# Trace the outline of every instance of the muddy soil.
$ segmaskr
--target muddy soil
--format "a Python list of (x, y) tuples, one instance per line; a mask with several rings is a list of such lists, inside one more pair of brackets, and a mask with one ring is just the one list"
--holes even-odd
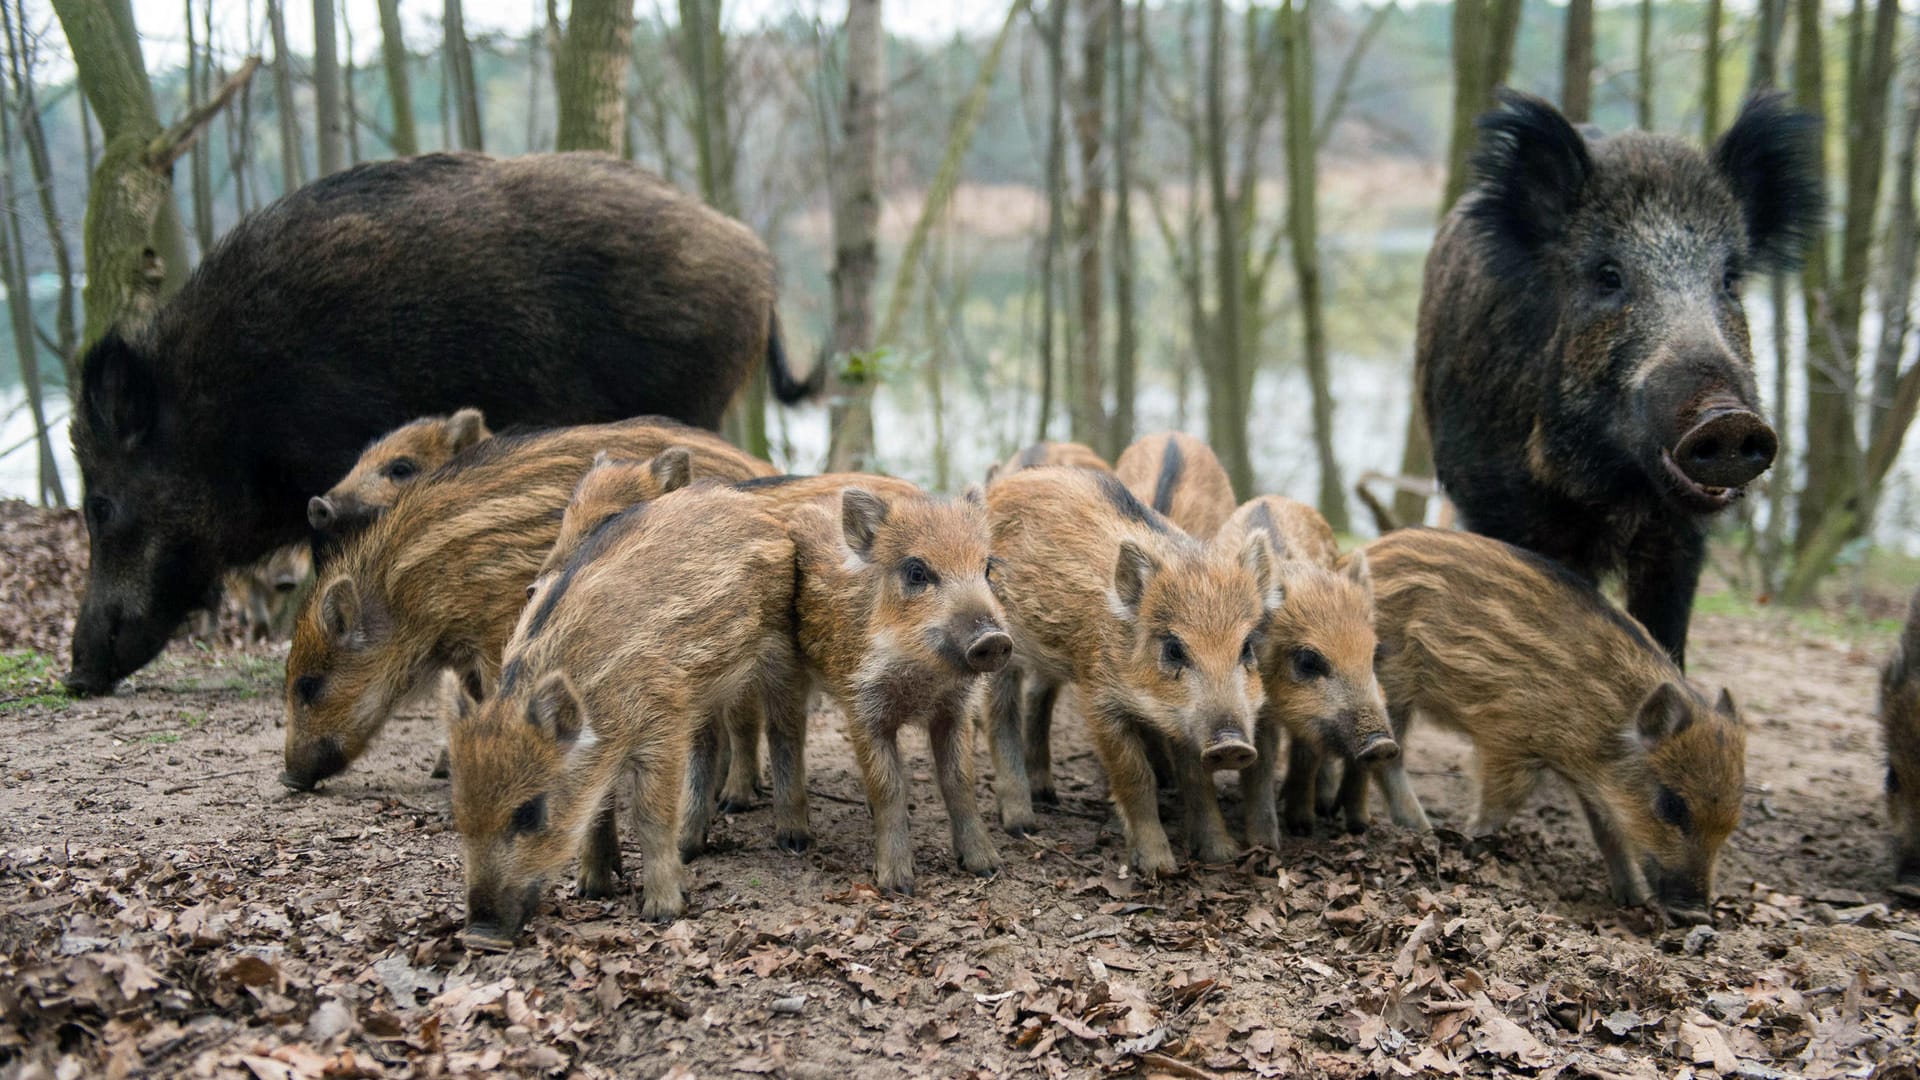
[[(1069, 716), (1055, 726), (1061, 799), (1032, 841), (994, 834), (1009, 865), (997, 879), (981, 882), (955, 869), (922, 742), (912, 737), (918, 896), (887, 900), (870, 888), (871, 827), (837, 715), (814, 714), (810, 759), (815, 849), (800, 857), (775, 851), (764, 807), (719, 821), (710, 852), (692, 865), (691, 915), (666, 928), (640, 922), (629, 897), (584, 903), (559, 884), (517, 951), (482, 955), (460, 945), (461, 877), (445, 782), (428, 777), (441, 737), (427, 713), (402, 717), (352, 770), (307, 796), (280, 788), (282, 648), (178, 645), (109, 699), (64, 702), (32, 664), (13, 663), (0, 708), (0, 1076), (432, 1077), (468, 1075), (698, 1077), (1225, 1075), (1914, 1076), (1920, 990), (1920, 915), (1895, 903), (1883, 832), (1882, 759), (1873, 712), (1875, 668), (1891, 638), (1870, 633), (1844, 640), (1780, 618), (1708, 615), (1695, 622), (1694, 671), (1706, 686), (1732, 685), (1752, 726), (1745, 820), (1722, 864), (1715, 931), (1667, 929), (1646, 912), (1611, 907), (1596, 850), (1562, 791), (1549, 783), (1495, 853), (1470, 857), (1456, 837), (1471, 797), (1463, 743), (1423, 728), (1409, 747), (1416, 786), (1442, 833), (1421, 837), (1381, 824), (1360, 838), (1326, 833), (1148, 887), (1130, 877), (1096, 760)], [(979, 791), (989, 807), (991, 771), (982, 746)]]

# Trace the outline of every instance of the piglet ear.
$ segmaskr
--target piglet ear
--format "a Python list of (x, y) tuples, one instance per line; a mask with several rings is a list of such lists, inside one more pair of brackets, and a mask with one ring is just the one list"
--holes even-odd
[(878, 532), (888, 517), (889, 509), (885, 501), (863, 488), (851, 487), (842, 490), (842, 529), (847, 546), (863, 558), (869, 557)]
[(351, 577), (341, 576), (330, 581), (321, 592), (319, 608), (320, 624), (328, 638), (338, 647), (348, 647), (353, 643), (359, 628), (361, 608), (359, 594)]
[(1826, 209), (1820, 163), (1822, 121), (1815, 114), (1787, 107), (1784, 93), (1759, 94), (1748, 100), (1735, 122), (1712, 149), (1712, 162), (1739, 201), (1745, 221), (1752, 260), (1763, 269), (1790, 269), (1798, 263), (1809, 239), (1816, 234)]
[(1466, 214), (1483, 230), (1493, 271), (1506, 277), (1525, 274), (1542, 248), (1562, 238), (1593, 170), (1585, 139), (1555, 107), (1539, 98), (1502, 88), (1497, 94), (1498, 105), (1478, 119), (1480, 140), (1471, 162), (1479, 189)]
[(117, 331), (110, 331), (89, 349), (82, 363), (82, 396), (87, 420), (95, 431), (126, 449), (136, 449), (149, 439), (156, 425), (159, 411), (159, 389), (149, 363)]
[[(985, 493), (981, 484), (968, 484), (962, 493), (962, 500), (973, 507), (979, 509), (985, 509)], [(991, 472), (988, 480), (991, 481)]]
[(558, 742), (571, 743), (577, 739), (583, 727), (584, 710), (576, 692), (564, 673), (556, 671), (545, 676), (536, 687), (527, 705), (527, 719), (537, 728)]
[(455, 454), (490, 437), (491, 433), (485, 422), (483, 412), (474, 408), (465, 408), (455, 412), (448, 420), (448, 438), (450, 448)]
[(691, 478), (691, 451), (686, 447), (677, 445), (666, 448), (654, 456), (649, 463), (649, 470), (663, 495), (687, 486)]
[(1285, 591), (1281, 581), (1276, 559), (1266, 533), (1262, 531), (1249, 532), (1240, 554), (1240, 561), (1254, 579), (1261, 599), (1262, 607), (1268, 611), (1276, 610), (1284, 604)]
[(1636, 727), (1643, 744), (1649, 746), (1681, 733), (1691, 725), (1693, 716), (1684, 690), (1673, 682), (1662, 682), (1641, 704), (1636, 719)]
[(1131, 539), (1120, 545), (1113, 576), (1113, 594), (1117, 614), (1130, 623), (1137, 620), (1146, 589), (1160, 567), (1158, 561), (1147, 551)]
[(1724, 718), (1736, 724), (1742, 722), (1737, 705), (1729, 688), (1723, 687), (1716, 700), (1715, 711)]
[(1348, 556), (1343, 572), (1347, 579), (1365, 592), (1370, 599), (1372, 595), (1372, 588), (1369, 563), (1364, 550), (1355, 550)]

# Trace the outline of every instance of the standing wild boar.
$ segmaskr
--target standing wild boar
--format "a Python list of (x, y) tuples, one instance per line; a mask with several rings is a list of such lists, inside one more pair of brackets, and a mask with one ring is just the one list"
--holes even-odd
[[(1390, 533), (1364, 548), (1371, 568), (1383, 651), (1377, 670), (1398, 731), (1415, 712), (1472, 739), (1476, 756), (1477, 804), (1469, 830), (1477, 839), (1493, 836), (1523, 807), (1543, 771), (1557, 773), (1579, 800), (1607, 865), (1612, 895), (1621, 905), (1656, 901), (1675, 922), (1708, 923), (1719, 850), (1738, 823), (1743, 799), (1745, 728), (1728, 692), (1710, 706), (1638, 623), (1621, 613), (1593, 587), (1549, 560), (1488, 538), (1438, 530), (1408, 529)], [(1405, 776), (1403, 758), (1377, 767), (1390, 798), (1418, 805)], [(1364, 799), (1364, 768), (1348, 769)]]
[(361, 529), (392, 505), (401, 487), (436, 470), (460, 452), (492, 435), (480, 410), (467, 408), (445, 416), (421, 417), (382, 435), (367, 446), (348, 473), (325, 493), (310, 498), (307, 508), (309, 526), (323, 539), (333, 543)]
[(614, 802), (616, 782), (628, 769), (636, 775), (630, 821), (643, 855), (641, 916), (657, 921), (671, 920), (685, 909), (683, 858), (702, 847), (709, 816), (721, 718), (755, 700), (770, 711), (799, 711), (803, 679), (793, 643), (794, 550), (781, 522), (755, 500), (717, 485), (700, 485), (637, 505), (598, 530), (556, 576), (542, 583), (513, 630), (496, 695), (452, 727), (453, 811), (464, 849), (468, 934), (486, 943), (511, 944), (538, 905), (545, 881), (580, 855), (579, 892), (590, 897), (611, 895), (620, 871)]
[(997, 462), (990, 466), (984, 481), (989, 486), (998, 478), (1024, 469), (1040, 467), (1074, 467), (1106, 472), (1112, 471), (1112, 467), (1092, 448), (1077, 442), (1040, 441), (1028, 446), (1003, 463)]
[(430, 676), (443, 667), (476, 676), (483, 692), (493, 685), (501, 653), (578, 480), (600, 451), (645, 458), (675, 444), (688, 447), (701, 474), (730, 481), (772, 472), (772, 468), (708, 433), (656, 417), (611, 424), (581, 426), (523, 435), (500, 435), (476, 445), (429, 477), (402, 488), (394, 506), (341, 550), (295, 623), (286, 676), (287, 724), (283, 784), (302, 791), (341, 771), (362, 752), (398, 704), (431, 683)]
[(78, 694), (103, 693), (156, 654), (185, 613), (203, 600), (221, 572), (308, 537), (307, 501), (343, 476), (368, 441), (414, 417), (474, 406), (496, 425), (575, 425), (655, 413), (712, 428), (755, 364), (767, 364), (775, 394), (790, 402), (812, 390), (790, 377), (777, 339), (773, 259), (751, 231), (627, 162), (592, 154), (536, 155), (500, 161), (476, 154), (432, 154), (358, 166), (304, 186), (239, 223), (144, 325), (106, 334), (83, 357), (71, 434), (85, 486), (92, 568), (75, 631), (70, 687)]
[(1278, 849), (1280, 821), (1274, 800), (1281, 733), (1288, 735), (1289, 763), (1282, 794), (1287, 830), (1297, 836), (1312, 833), (1317, 777), (1323, 757), (1333, 756), (1360, 763), (1389, 759), (1398, 753), (1375, 672), (1376, 640), (1371, 586), (1366, 557), (1357, 555), (1336, 571), (1337, 548), (1331, 528), (1314, 508), (1280, 496), (1262, 496), (1241, 505), (1221, 528), (1213, 543), (1228, 550), (1242, 549), (1252, 535), (1263, 535), (1277, 556), (1276, 573), (1283, 602), (1273, 613), (1261, 645), (1260, 668), (1267, 698), (1258, 718), (1255, 762), (1241, 773), (1248, 843)]
[(1777, 439), (1760, 415), (1741, 288), (1748, 276), (1790, 265), (1823, 207), (1813, 151), (1819, 136), (1818, 118), (1786, 108), (1777, 94), (1753, 98), (1708, 155), (1677, 139), (1636, 132), (1589, 140), (1544, 100), (1502, 91), (1499, 107), (1482, 118), (1475, 186), (1448, 215), (1429, 255), (1419, 313), (1415, 366), (1439, 478), (1469, 529), (1551, 556), (1589, 580), (1616, 573), (1623, 577), (1628, 609), (1681, 665), (1708, 520), (1769, 467)]
[(1885, 784), (1897, 888), (1920, 900), (1920, 590), (1912, 600), (1904, 629), (1883, 672), (1880, 709), (1888, 765)]
[(1236, 504), (1230, 478), (1209, 445), (1191, 435), (1175, 431), (1142, 436), (1126, 448), (1115, 464), (1115, 473), (1137, 497), (1193, 537), (1208, 541), (1233, 512)]
[(244, 626), (249, 640), (261, 641), (285, 635), (292, 613), (292, 605), (296, 594), (312, 573), (313, 565), (310, 551), (306, 546), (296, 544), (279, 549), (243, 571), (229, 574), (229, 582), (241, 602)]
[(940, 794), (947, 808), (956, 860), (962, 869), (981, 876), (996, 873), (1002, 862), (986, 832), (975, 799), (970, 711), (982, 687), (980, 676), (1003, 669), (1013, 648), (992, 588), (986, 512), (977, 491), (947, 503), (916, 495), (885, 499), (862, 488), (848, 486), (837, 501), (819, 500), (794, 513), (788, 529), (796, 552), (796, 632), (807, 666), (846, 714), (848, 735), (863, 775), (876, 835), (875, 883), (883, 892), (912, 894), (914, 875), (907, 806), (908, 774), (902, 765), (897, 733), (909, 723), (926, 727)]
[(1131, 861), (1146, 876), (1164, 876), (1176, 866), (1160, 817), (1146, 738), (1164, 738), (1174, 759), (1192, 854), (1207, 862), (1229, 861), (1239, 850), (1227, 835), (1213, 787), (1213, 770), (1245, 768), (1254, 762), (1255, 717), (1265, 697), (1258, 668), (1262, 634), (1276, 604), (1274, 561), (1264, 537), (1252, 536), (1244, 549), (1231, 553), (1193, 539), (1140, 502), (1114, 475), (1076, 469), (1032, 469), (1004, 477), (986, 493), (999, 590), (1015, 649), (1014, 663), (993, 678), (988, 716), (1002, 826), (1017, 836), (1034, 827), (1018, 707), (1018, 672), (1050, 684), (1072, 682), (1125, 828)]

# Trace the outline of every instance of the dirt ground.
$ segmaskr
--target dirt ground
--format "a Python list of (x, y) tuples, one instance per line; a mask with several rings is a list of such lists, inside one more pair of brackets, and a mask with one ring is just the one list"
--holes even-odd
[[(460, 945), (461, 877), (445, 782), (428, 778), (441, 736), (427, 714), (403, 717), (352, 770), (307, 796), (280, 788), (282, 648), (178, 645), (107, 700), (67, 701), (51, 690), (64, 660), (57, 587), (29, 595), (32, 573), (72, 572), (71, 521), (48, 523), (1, 512), (0, 648), (54, 650), (51, 661), (10, 650), (0, 677), (0, 1077), (166, 1075), (292, 1078), (467, 1075), (705, 1077), (1221, 1075), (1914, 1076), (1920, 1020), (1920, 916), (1890, 896), (1873, 683), (1890, 634), (1839, 631), (1777, 616), (1702, 615), (1691, 651), (1698, 680), (1735, 688), (1752, 726), (1746, 817), (1722, 863), (1716, 930), (1667, 930), (1645, 912), (1611, 908), (1596, 850), (1561, 792), (1549, 785), (1496, 853), (1472, 858), (1444, 830), (1466, 818), (1465, 745), (1427, 728), (1410, 743), (1416, 786), (1443, 832), (1423, 838), (1381, 824), (1361, 838), (1326, 834), (1147, 888), (1128, 875), (1096, 760), (1070, 718), (1055, 726), (1062, 802), (1035, 841), (995, 835), (1009, 866), (990, 882), (957, 873), (923, 750), (915, 738), (917, 898), (884, 900), (870, 888), (871, 832), (857, 775), (834, 714), (815, 714), (810, 761), (816, 848), (802, 857), (775, 851), (765, 808), (723, 819), (692, 871), (691, 916), (664, 929), (640, 922), (630, 900), (579, 902), (560, 884), (517, 951), (479, 955)], [(981, 798), (992, 774), (981, 748)]]

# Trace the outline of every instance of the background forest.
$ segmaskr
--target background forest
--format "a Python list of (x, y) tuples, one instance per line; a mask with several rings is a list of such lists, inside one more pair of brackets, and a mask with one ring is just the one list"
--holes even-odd
[[(1750, 595), (1805, 598), (1830, 568), (1858, 566), (1870, 543), (1920, 551), (1919, 460), (1901, 450), (1920, 395), (1920, 360), (1908, 330), (1915, 261), (1914, 142), (1920, 111), (1920, 21), (1890, 0), (1598, 4), (1475, 0), (1449, 5), (1021, 0), (995, 11), (855, 0), (842, 7), (591, 0), (514, 12), (403, 0), (282, 5), (278, 0), (0, 0), (6, 37), (0, 127), (5, 143), (3, 258), (11, 333), (0, 334), (0, 494), (72, 502), (79, 482), (65, 451), (65, 389), (80, 344), (140, 298), (84, 276), (90, 243), (103, 266), (150, 246), (160, 258), (144, 270), (163, 295), (239, 217), (304, 182), (359, 161), (453, 147), (503, 154), (592, 147), (631, 156), (749, 223), (779, 254), (786, 342), (798, 365), (830, 365), (829, 407), (785, 411), (757, 397), (732, 423), (734, 437), (796, 470), (865, 463), (949, 490), (1035, 437), (1077, 438), (1111, 455), (1139, 432), (1178, 426), (1209, 437), (1243, 493), (1275, 490), (1314, 501), (1343, 533), (1371, 526), (1351, 492), (1362, 476), (1424, 476), (1424, 436), (1411, 418), (1412, 339), (1421, 268), (1437, 217), (1459, 192), (1474, 117), (1501, 83), (1542, 95), (1607, 130), (1640, 127), (1711, 139), (1754, 87), (1778, 86), (1826, 115), (1830, 229), (1801, 275), (1748, 289), (1760, 381), (1786, 453), (1731, 521), (1720, 569)], [(1414, 483), (1374, 487), (1402, 522), (1433, 513)], [(114, 198), (136, 188), (152, 202), (133, 209)]]

